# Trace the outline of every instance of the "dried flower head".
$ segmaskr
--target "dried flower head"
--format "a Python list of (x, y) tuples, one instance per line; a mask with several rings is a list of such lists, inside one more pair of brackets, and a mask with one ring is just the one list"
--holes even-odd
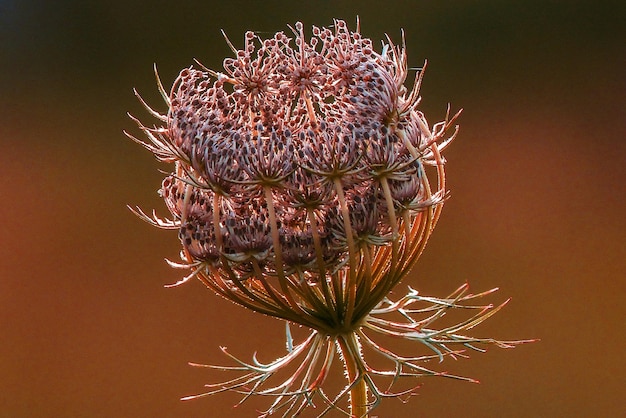
[[(158, 84), (168, 108), (166, 115), (147, 108), (163, 125), (149, 128), (137, 121), (150, 142), (138, 141), (161, 161), (173, 164), (173, 169), (163, 182), (160, 192), (172, 217), (164, 220), (136, 209), (138, 216), (159, 227), (177, 230), (182, 244), (182, 264), (171, 263), (191, 270), (177, 285), (195, 277), (220, 296), (249, 309), (310, 328), (310, 336), (295, 347), (288, 334), (288, 354), (270, 364), (238, 362), (239, 367), (212, 367), (243, 371), (243, 376), (215, 385), (196, 397), (227, 390), (250, 394), (275, 395), (275, 400), (264, 415), (279, 411), (286, 416), (296, 415), (319, 399), (325, 405), (320, 415), (334, 408), (352, 416), (365, 416), (384, 397), (410, 395), (415, 388), (398, 392), (378, 387), (377, 377), (419, 377), (429, 375), (457, 377), (423, 367), (424, 360), (460, 355), (456, 347), (477, 348), (472, 344), (493, 343), (507, 348), (513, 344), (460, 335), (499, 310), (490, 305), (474, 306), (467, 302), (485, 294), (469, 295), (465, 285), (444, 299), (421, 297), (415, 290), (394, 303), (386, 297), (414, 266), (437, 222), (446, 196), (443, 150), (456, 134), (455, 115), (430, 126), (418, 108), (423, 70), (419, 70), (411, 90), (404, 86), (408, 71), (405, 49), (389, 41), (378, 53), (370, 40), (349, 30), (345, 22), (337, 19), (330, 28), (314, 27), (308, 39), (300, 22), (266, 40), (248, 31), (241, 50), (226, 39), (235, 56), (225, 59), (223, 73), (200, 66), (183, 69), (168, 93)], [(428, 355), (402, 357), (374, 342), (376, 332), (420, 342), (433, 351)], [(330, 397), (323, 387), (336, 351), (340, 352), (349, 381), (344, 390)], [(431, 326), (449, 310), (457, 308), (478, 310), (470, 319), (438, 330)], [(389, 370), (373, 369), (365, 360), (364, 349), (391, 362)], [(285, 380), (269, 385), (269, 377), (290, 366), (294, 372)], [(351, 408), (348, 412), (342, 403), (349, 394)]]

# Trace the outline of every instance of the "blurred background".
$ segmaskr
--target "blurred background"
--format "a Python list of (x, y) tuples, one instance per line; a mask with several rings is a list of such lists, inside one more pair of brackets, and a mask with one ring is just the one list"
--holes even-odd
[(233, 410), (239, 396), (228, 393), (185, 403), (179, 399), (229, 375), (187, 366), (187, 362), (228, 364), (220, 345), (247, 360), (257, 349), (263, 361), (284, 354), (284, 324), (229, 304), (194, 282), (171, 290), (163, 287), (182, 275), (165, 264), (164, 257), (177, 260), (179, 244), (175, 233), (150, 228), (127, 211), (126, 204), (166, 212), (156, 193), (160, 183), (159, 165), (150, 154), (123, 136), (122, 129), (138, 133), (126, 111), (150, 121), (131, 91), (135, 86), (156, 109), (163, 110), (151, 68), (156, 62), (166, 87), (195, 58), (217, 70), (230, 52), (219, 31), (223, 29), (238, 47), (247, 29), (270, 35), (301, 19), (307, 25), (331, 25), (333, 17), (346, 19), (354, 29), (358, 14), (363, 34), (377, 41), (387, 33), (399, 43), (404, 28), (411, 67), (430, 60), (422, 91), (423, 110), (431, 123), (444, 118), (446, 104), (464, 109), (459, 137), (447, 152), (451, 198), (423, 258), (395, 292), (402, 295), (408, 284), (429, 295), (443, 296), (467, 280), (475, 292), (498, 286), (493, 302), (513, 297), (508, 306), (474, 333), (506, 339), (541, 338), (541, 342), (506, 351), (494, 349), (466, 360), (443, 362), (442, 369), (480, 379), (481, 385), (430, 378), (408, 404), (387, 399), (373, 417), (614, 417), (624, 415), (626, 223), (625, 7), (622, 1), (263, 1), (58, 1), (0, 0), (0, 417), (249, 417), (268, 404), (269, 399), (254, 399)]

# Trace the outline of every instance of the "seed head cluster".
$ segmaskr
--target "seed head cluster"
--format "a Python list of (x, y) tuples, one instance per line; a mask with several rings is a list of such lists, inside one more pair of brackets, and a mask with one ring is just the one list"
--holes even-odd
[[(301, 22), (291, 28), (291, 36), (281, 31), (267, 40), (247, 31), (242, 50), (231, 47), (235, 57), (224, 59), (223, 72), (191, 67), (181, 71), (169, 94), (162, 92), (169, 108), (165, 116), (152, 111), (165, 125), (151, 129), (139, 124), (152, 141), (144, 144), (161, 160), (174, 163), (174, 171), (164, 179), (160, 192), (173, 218), (168, 221), (150, 218), (157, 225), (177, 229), (183, 247), (182, 258), (196, 276), (220, 295), (249, 308), (330, 332), (348, 328), (371, 310), (400, 279), (416, 259), (434, 225), (444, 195), (442, 137), (451, 123), (447, 119), (431, 128), (417, 107), (419, 100), (420, 71), (412, 91), (404, 86), (408, 71), (404, 49), (389, 42), (380, 53), (375, 51), (371, 40), (349, 30), (345, 22), (338, 19), (332, 28), (314, 28), (308, 41)], [(424, 166), (435, 165), (439, 179), (436, 191), (432, 192)]]
[[(472, 380), (427, 368), (423, 364), (435, 358), (458, 357), (464, 348), (482, 351), (477, 345), (490, 344), (508, 348), (527, 341), (506, 342), (462, 335), (502, 308), (473, 302), (492, 291), (469, 295), (465, 284), (445, 298), (423, 297), (413, 290), (393, 303), (387, 296), (415, 264), (436, 224), (446, 196), (444, 161), (441, 152), (459, 131), (454, 122), (459, 113), (431, 126), (418, 109), (423, 68), (417, 70), (412, 88), (404, 86), (409, 71), (404, 45), (396, 46), (388, 38), (378, 53), (370, 40), (348, 29), (346, 22), (336, 19), (331, 27), (315, 28), (306, 36), (302, 22), (265, 40), (253, 32), (246, 32), (242, 49), (238, 49), (226, 38), (234, 56), (224, 60), (223, 71), (214, 71), (199, 64), (182, 70), (168, 93), (156, 77), (168, 110), (164, 115), (150, 108), (136, 92), (138, 99), (161, 124), (149, 128), (133, 117), (149, 141), (130, 137), (152, 152), (159, 160), (173, 165), (159, 191), (171, 215), (168, 219), (133, 209), (140, 217), (158, 227), (176, 230), (182, 244), (181, 263), (169, 263), (191, 272), (174, 285), (196, 278), (220, 296), (249, 309), (310, 328), (310, 336), (296, 346), (287, 331), (287, 355), (265, 365), (256, 360), (248, 364), (223, 351), (237, 362), (238, 366), (201, 366), (244, 373), (234, 379), (206, 386), (206, 392), (183, 399), (190, 399), (230, 390), (249, 395), (273, 396), (275, 400), (261, 417), (280, 411), (285, 416), (297, 416), (319, 398), (326, 407), (319, 416), (336, 409), (348, 416), (364, 417), (385, 397), (407, 397), (418, 387), (393, 392), (392, 387), (399, 378), (441, 376)], [(409, 357), (399, 355), (374, 340), (373, 334), (419, 342), (428, 353)], [(333, 397), (323, 387), (337, 352), (341, 353), (348, 384)], [(452, 308), (471, 313), (471, 318), (436, 329), (433, 325)], [(389, 368), (371, 368), (365, 360), (366, 351), (392, 364)], [(275, 375), (286, 368), (293, 371), (284, 381)], [(349, 395), (349, 410), (341, 405)], [(387, 381), (383, 390), (376, 379)]]

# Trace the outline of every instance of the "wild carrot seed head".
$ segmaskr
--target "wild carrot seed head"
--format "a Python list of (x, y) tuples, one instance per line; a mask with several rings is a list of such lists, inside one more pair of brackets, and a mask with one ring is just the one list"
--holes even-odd
[[(391, 390), (399, 377), (441, 376), (474, 381), (423, 366), (434, 358), (457, 357), (467, 348), (482, 351), (477, 345), (493, 344), (506, 349), (528, 341), (506, 341), (462, 335), (504, 307), (472, 302), (496, 290), (469, 295), (467, 283), (445, 298), (423, 297), (414, 290), (394, 302), (387, 296), (417, 261), (438, 219), (446, 192), (443, 150), (454, 137), (443, 138), (458, 114), (430, 127), (418, 109), (422, 70), (411, 90), (404, 86), (408, 71), (405, 49), (390, 42), (377, 53), (369, 39), (349, 30), (344, 21), (336, 20), (331, 28), (314, 27), (308, 39), (300, 22), (266, 40), (248, 31), (240, 51), (227, 40), (235, 57), (224, 59), (224, 72), (190, 67), (180, 73), (168, 95), (156, 77), (169, 110), (165, 116), (153, 110), (137, 95), (149, 112), (164, 124), (159, 127), (147, 127), (133, 117), (150, 142), (130, 137), (154, 153), (159, 160), (175, 165), (159, 190), (173, 219), (164, 219), (135, 210), (141, 218), (159, 227), (178, 230), (184, 264), (170, 264), (191, 269), (191, 273), (175, 285), (196, 277), (216, 293), (246, 308), (311, 328), (310, 336), (296, 346), (287, 331), (287, 355), (265, 365), (256, 359), (250, 364), (238, 360), (235, 367), (207, 366), (219, 369), (240, 371), (243, 375), (218, 384), (209, 384), (205, 392), (182, 399), (192, 399), (230, 390), (245, 394), (244, 400), (255, 394), (276, 398), (261, 417), (280, 411), (285, 416), (297, 416), (318, 397), (326, 407), (319, 416), (337, 410), (348, 416), (365, 416), (385, 397), (407, 398), (418, 388)], [(373, 339), (372, 333), (419, 342), (430, 351), (425, 355), (401, 356)], [(338, 349), (349, 381), (343, 390), (330, 398), (323, 387)], [(452, 309), (470, 312), (471, 318), (437, 329), (432, 325)], [(391, 362), (391, 367), (373, 368), (365, 360), (366, 352)], [(293, 370), (281, 383), (268, 383), (277, 372)], [(340, 405), (350, 394), (350, 411)]]
[[(247, 31), (242, 49), (232, 48), (234, 56), (224, 60), (224, 72), (192, 67), (181, 70), (167, 98), (169, 108), (161, 128), (143, 128), (153, 143), (145, 145), (162, 160), (175, 163), (174, 170), (164, 181), (160, 192), (173, 218), (166, 226), (178, 228), (185, 261), (193, 268), (193, 273), (214, 291), (243, 306), (329, 332), (336, 328), (355, 324), (390, 291), (416, 260), (436, 222), (445, 189), (442, 158), (439, 153), (444, 132), (452, 124), (447, 119), (431, 131), (422, 113), (418, 111), (420, 75), (412, 91), (403, 86), (408, 72), (404, 48), (390, 43), (377, 53), (370, 40), (348, 29), (344, 21), (337, 20), (332, 28), (314, 28), (308, 39), (300, 21), (290, 28), (292, 33), (279, 32), (267, 40)], [(437, 190), (432, 191), (424, 165), (436, 165)]]

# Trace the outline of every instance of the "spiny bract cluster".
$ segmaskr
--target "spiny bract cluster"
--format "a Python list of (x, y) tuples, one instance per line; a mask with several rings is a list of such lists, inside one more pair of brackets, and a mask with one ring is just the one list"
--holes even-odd
[[(249, 394), (275, 395), (277, 399), (267, 413), (283, 408), (294, 415), (312, 403), (312, 394), (318, 393), (331, 409), (348, 392), (360, 387), (361, 395), (351, 394), (353, 413), (364, 414), (383, 396), (399, 395), (378, 389), (370, 376), (405, 376), (442, 375), (417, 365), (432, 356), (400, 357), (377, 345), (363, 330), (421, 341), (439, 357), (459, 354), (447, 345), (495, 341), (466, 338), (457, 332), (470, 328), (489, 316), (491, 306), (465, 306), (460, 303), (481, 295), (467, 295), (465, 286), (446, 299), (422, 298), (414, 291), (396, 303), (386, 297), (415, 263), (435, 225), (445, 197), (444, 160), (440, 153), (458, 131), (444, 137), (458, 114), (430, 127), (418, 108), (422, 70), (409, 91), (404, 85), (408, 71), (404, 47), (389, 42), (377, 53), (370, 40), (351, 30), (339, 19), (331, 28), (314, 27), (308, 41), (301, 22), (290, 28), (292, 35), (280, 32), (267, 40), (247, 31), (243, 48), (238, 50), (226, 39), (235, 56), (225, 60), (222, 73), (201, 66), (183, 69), (168, 94), (158, 82), (169, 111), (163, 115), (145, 106), (164, 126), (147, 127), (136, 121), (151, 141), (145, 143), (134, 138), (164, 162), (174, 163), (174, 170), (164, 179), (160, 192), (173, 218), (165, 219), (136, 210), (141, 217), (159, 227), (177, 229), (183, 246), (181, 266), (192, 270), (181, 282), (196, 277), (218, 294), (249, 309), (312, 328), (311, 336), (275, 363), (250, 365), (240, 362), (244, 376), (215, 386), (207, 394), (229, 389)], [(349, 379), (348, 387), (333, 400), (320, 389), (337, 348), (341, 351)], [(480, 309), (471, 319), (437, 332), (429, 326), (449, 309), (460, 307)], [(389, 371), (372, 370), (362, 357), (362, 343), (395, 364)], [(296, 364), (294, 375), (281, 384), (261, 390), (268, 376), (291, 364)], [(407, 319), (405, 323), (379, 318), (394, 312)], [(365, 405), (365, 385), (374, 396), (374, 401)], [(427, 302), (431, 307), (411, 310), (407, 305)], [(434, 191), (428, 176), (436, 178)]]
[[(312, 39), (306, 40), (301, 22), (292, 27), (293, 38), (282, 32), (265, 41), (247, 31), (243, 50), (232, 47), (235, 57), (224, 60), (224, 73), (188, 67), (181, 72), (169, 94), (163, 94), (170, 108), (166, 116), (152, 112), (167, 124), (160, 129), (141, 126), (153, 142), (145, 145), (161, 160), (175, 163), (175, 171), (164, 180), (160, 192), (174, 218), (170, 222), (152, 218), (159, 226), (177, 228), (184, 248), (183, 257), (214, 291), (249, 308), (321, 329), (341, 328), (370, 311), (410, 266), (434, 225), (433, 205), (441, 203), (443, 196), (441, 137), (451, 121), (445, 121), (430, 129), (422, 113), (417, 110), (420, 77), (411, 92), (404, 85), (408, 70), (404, 50), (390, 43), (378, 54), (369, 39), (348, 30), (344, 21), (335, 21), (334, 30), (314, 27)], [(440, 165), (439, 191), (432, 193), (423, 164)], [(375, 260), (379, 268), (374, 272), (360, 271)]]

